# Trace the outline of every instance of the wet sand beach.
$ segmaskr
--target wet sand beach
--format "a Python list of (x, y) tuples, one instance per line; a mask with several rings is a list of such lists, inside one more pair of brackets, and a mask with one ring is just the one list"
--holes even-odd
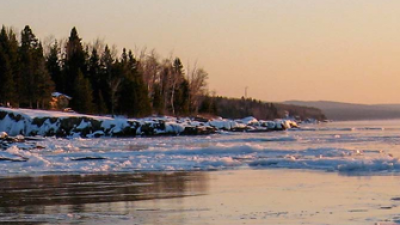
[(0, 179), (1, 184), (0, 195), (0, 224), (116, 224), (232, 224), (382, 224), (400, 224), (399, 206), (400, 202), (400, 177), (392, 174), (382, 174), (368, 176), (299, 170), (232, 170), (228, 171), (196, 172), (154, 172), (127, 174), (101, 175), (55, 175), (24, 177), (4, 177)]

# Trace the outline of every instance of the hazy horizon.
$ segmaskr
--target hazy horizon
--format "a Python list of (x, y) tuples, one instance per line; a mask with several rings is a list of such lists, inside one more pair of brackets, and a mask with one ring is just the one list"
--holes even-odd
[(90, 0), (52, 1), (48, 0), (36, 1), (1, 1), (0, 23), (21, 30), (26, 25), (30, 25), (37, 36), (42, 40), (50, 35), (60, 38), (68, 37), (71, 28), (75, 26), (84, 42), (90, 42), (97, 38), (104, 39), (106, 43), (128, 48), (145, 47), (156, 50), (161, 56), (166, 57), (172, 53), (181, 58), (185, 65), (196, 62), (210, 74), (209, 87), (220, 95), (231, 97), (242, 97), (246, 86), (248, 88), (248, 97), (275, 102), (291, 100), (314, 101), (318, 100), (367, 104), (400, 103), (397, 97), (400, 84), (400, 46), (397, 41), (400, 37), (396, 22), (400, 20), (400, 2), (393, 0), (382, 1), (374, 0), (301, 0), (258, 0), (246, 1), (230, 0), (208, 1), (196, 1), (173, 0), (162, 2), (153, 0), (141, 1), (106, 1)]

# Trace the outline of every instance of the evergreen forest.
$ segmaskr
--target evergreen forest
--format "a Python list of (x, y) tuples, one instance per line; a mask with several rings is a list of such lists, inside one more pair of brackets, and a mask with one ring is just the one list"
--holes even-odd
[(207, 83), (208, 74), (204, 69), (193, 66), (193, 69), (185, 71), (184, 67), (179, 57), (165, 59), (161, 59), (154, 50), (149, 52), (143, 49), (136, 55), (131, 50), (123, 49), (121, 54), (117, 55), (116, 49), (98, 40), (90, 44), (84, 44), (76, 28), (72, 29), (67, 40), (57, 41), (45, 45), (36, 37), (30, 26), (26, 26), (19, 35), (12, 29), (2, 26), (0, 34), (0, 93), (0, 103), (14, 107), (48, 109), (52, 91), (57, 91), (71, 97), (70, 107), (79, 113), (123, 115), (138, 117), (154, 114), (183, 116), (197, 113), (202, 97), (207, 94)]
[(281, 104), (267, 103), (250, 99), (230, 99), (222, 97), (210, 96), (207, 86), (208, 73), (202, 68), (198, 68), (196, 65), (184, 67), (179, 57), (171, 57), (162, 59), (154, 50), (149, 51), (145, 48), (134, 52), (124, 47), (119, 55), (116, 46), (110, 46), (100, 40), (96, 40), (91, 43), (83, 43), (76, 28), (71, 29), (68, 39), (52, 40), (44, 43), (37, 38), (32, 29), (27, 25), (20, 33), (3, 25), (0, 32), (0, 105), (17, 108), (48, 109), (51, 98), (53, 92), (60, 92), (72, 98), (69, 105), (75, 112), (98, 115), (124, 115), (130, 117), (142, 117), (155, 114), (176, 116), (215, 115), (232, 118), (254, 115), (260, 119), (273, 119), (282, 116), (287, 110), (299, 114), (304, 118), (310, 115), (323, 116), (322, 112), (295, 106), (286, 108)]

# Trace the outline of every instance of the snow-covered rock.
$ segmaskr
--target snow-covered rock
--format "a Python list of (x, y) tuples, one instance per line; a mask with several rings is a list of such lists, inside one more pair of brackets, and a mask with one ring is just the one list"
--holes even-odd
[(8, 135), (6, 132), (0, 132), (0, 139), (5, 139)]
[(143, 136), (164, 135), (188, 135), (211, 134), (215, 133), (219, 130), (238, 132), (265, 132), (269, 131), (282, 130), (297, 126), (294, 121), (287, 120), (265, 121), (259, 121), (253, 117), (247, 117), (240, 120), (232, 120), (220, 118), (215, 118), (207, 122), (202, 122), (185, 117), (178, 118), (167, 116), (153, 116), (140, 119), (129, 119), (121, 117), (116, 118), (104, 116), (95, 116), (55, 111), (19, 109), (0, 108), (0, 131), (0, 135), (6, 135), (7, 133), (12, 136), (20, 135), (29, 136), (33, 136), (38, 135), (42, 136), (77, 137), (97, 137), (108, 136), (113, 137), (134, 136), (139, 135)]

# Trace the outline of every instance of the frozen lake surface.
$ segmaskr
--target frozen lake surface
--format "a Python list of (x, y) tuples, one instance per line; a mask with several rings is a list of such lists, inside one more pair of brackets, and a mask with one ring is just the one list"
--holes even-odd
[[(357, 122), (339, 122), (311, 125), (303, 124), (301, 129), (294, 129), (283, 132), (261, 133), (225, 133), (207, 136), (190, 136), (121, 139), (63, 139), (47, 138), (42, 141), (35, 141), (12, 147), (0, 153), (4, 160), (0, 161), (1, 188), (0, 193), (0, 222), (7, 224), (372, 224), (400, 224), (399, 208), (400, 196), (398, 189), (400, 182), (400, 121), (361, 121)], [(44, 149), (24, 150), (24, 145), (41, 145)]]
[(89, 139), (63, 139), (47, 138), (43, 141), (31, 143), (45, 148), (24, 151), (23, 146), (16, 146), (0, 153), (0, 158), (12, 160), (3, 160), (0, 164), (0, 175), (21, 174), (69, 174), (130, 172), (135, 171), (201, 171), (252, 168), (263, 169), (278, 168), (335, 171), (342, 173), (400, 173), (400, 121), (365, 121), (357, 122), (331, 123), (316, 125), (302, 125), (302, 129), (293, 129), (283, 132), (257, 133), (225, 133), (206, 136), (185, 136), (119, 139), (113, 138)]

